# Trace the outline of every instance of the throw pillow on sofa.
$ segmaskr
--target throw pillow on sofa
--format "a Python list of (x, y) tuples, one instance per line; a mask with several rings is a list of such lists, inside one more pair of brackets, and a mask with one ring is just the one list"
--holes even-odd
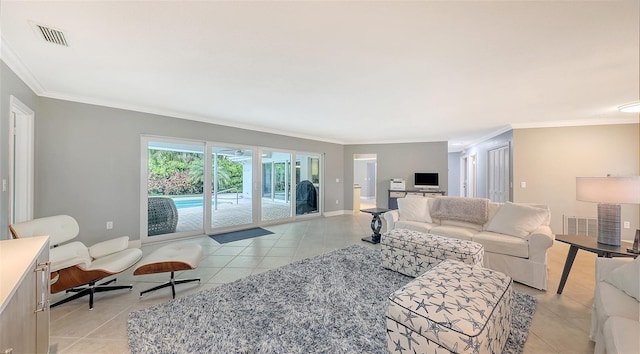
[(604, 281), (623, 291), (630, 296), (634, 297), (636, 300), (640, 301), (640, 256), (633, 261), (628, 263), (613, 270), (605, 277)]
[(542, 225), (547, 218), (549, 212), (548, 209), (537, 208), (527, 205), (508, 202), (501, 206), (494, 217), (490, 221), (487, 227), (487, 231), (515, 236), (521, 238), (527, 238), (529, 234)]
[(399, 218), (400, 220), (421, 222), (432, 223), (432, 220), (430, 216), (428, 202), (428, 198), (400, 198), (397, 200), (398, 206)]

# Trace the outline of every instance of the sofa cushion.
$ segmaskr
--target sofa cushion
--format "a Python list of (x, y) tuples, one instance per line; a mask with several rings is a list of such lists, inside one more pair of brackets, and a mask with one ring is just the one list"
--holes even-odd
[(429, 213), (428, 198), (417, 198), (413, 197), (411, 198), (400, 198), (397, 200), (399, 213), (399, 220), (413, 221), (431, 223), (432, 221)]
[(528, 241), (521, 238), (512, 236), (485, 231), (474, 235), (472, 241), (482, 244), (486, 252), (501, 254), (523, 258), (528, 258), (529, 254), (529, 248)]
[(441, 225), (439, 226), (435, 226), (431, 229), (430, 233), (437, 235), (450, 237), (463, 240), (472, 240), (473, 235), (478, 232), (475, 230), (454, 226)]
[(404, 220), (400, 220), (394, 223), (394, 229), (407, 229), (409, 230), (423, 232), (428, 233), (433, 227), (438, 225), (423, 222), (409, 221)]
[(455, 226), (473, 230), (476, 230), (476, 232), (482, 231), (482, 225), (463, 221), (446, 219), (442, 219), (441, 221), (441, 225), (451, 226)]
[(624, 265), (616, 268), (609, 273), (603, 280), (623, 291), (637, 300), (640, 301), (640, 257), (635, 259), (635, 260)]
[(596, 309), (598, 307), (602, 322), (607, 318), (613, 316), (617, 316), (637, 320), (640, 314), (640, 303), (634, 299), (607, 282), (599, 282), (595, 285), (598, 287), (597, 292), (600, 292), (595, 300), (594, 298)]
[(640, 333), (640, 322), (637, 320), (632, 320), (625, 318), (615, 316), (605, 320), (603, 331), (607, 353), (640, 353), (640, 341), (638, 338), (638, 333)]
[(543, 209), (521, 204), (505, 203), (498, 211), (494, 217), (488, 223), (487, 231), (509, 235), (523, 238), (527, 238), (531, 232), (537, 229), (547, 218), (549, 211)]

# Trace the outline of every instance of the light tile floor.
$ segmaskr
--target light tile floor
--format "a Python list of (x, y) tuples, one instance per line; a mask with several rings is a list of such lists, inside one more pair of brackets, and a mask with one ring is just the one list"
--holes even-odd
[[(177, 278), (201, 277), (201, 283), (190, 283), (177, 286), (177, 298), (250, 275), (262, 272), (302, 259), (354, 244), (375, 248), (381, 247), (363, 242), (359, 238), (370, 235), (370, 215), (362, 213), (355, 216), (343, 216), (320, 218), (266, 227), (275, 234), (221, 245), (207, 237), (201, 237), (175, 242), (193, 242), (203, 245), (205, 256), (197, 269), (176, 274)], [(171, 292), (169, 288), (146, 294), (141, 299), (138, 292), (168, 280), (169, 273), (138, 276), (132, 276), (133, 269), (117, 276), (119, 284), (134, 284), (134, 291), (118, 291), (97, 294), (93, 311), (88, 311), (88, 298), (79, 299), (51, 309), (50, 353), (128, 353), (127, 320), (129, 312), (171, 300)], [(549, 252), (549, 291), (539, 291), (519, 284), (515, 285), (516, 289), (537, 296), (538, 306), (525, 348), (525, 353), (593, 353), (593, 344), (588, 337), (591, 312), (590, 308), (593, 297), (595, 254), (579, 251), (562, 295), (557, 295), (556, 291), (569, 245), (556, 242)], [(146, 255), (163, 244), (142, 247)], [(52, 294), (52, 302), (60, 299), (63, 294)]]

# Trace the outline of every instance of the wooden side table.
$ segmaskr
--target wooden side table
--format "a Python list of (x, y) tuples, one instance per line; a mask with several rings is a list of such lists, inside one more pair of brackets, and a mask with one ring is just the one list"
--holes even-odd
[(576, 255), (579, 249), (595, 253), (600, 257), (612, 258), (613, 257), (637, 257), (638, 255), (633, 253), (627, 252), (628, 245), (623, 243), (621, 246), (612, 246), (598, 243), (597, 238), (593, 237), (578, 235), (556, 235), (556, 240), (570, 245), (570, 247), (565, 263), (559, 286), (556, 293), (561, 295)]
[(380, 217), (380, 215), (385, 213), (389, 211), (389, 209), (379, 208), (373, 208), (369, 209), (363, 209), (359, 211), (367, 213), (374, 215), (371, 224), (371, 228), (374, 233), (370, 236), (362, 238), (363, 241), (369, 242), (375, 244), (380, 243), (381, 236), (380, 231), (382, 224)]

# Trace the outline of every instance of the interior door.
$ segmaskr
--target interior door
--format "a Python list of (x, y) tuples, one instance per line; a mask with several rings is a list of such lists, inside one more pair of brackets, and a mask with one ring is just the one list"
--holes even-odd
[(10, 96), (10, 123), (9, 152), (9, 224), (30, 220), (33, 218), (34, 195), (34, 112), (13, 96)]
[(505, 202), (510, 200), (510, 176), (509, 169), (510, 149), (508, 145), (500, 148), (493, 149), (489, 151), (488, 162), (488, 179), (489, 199), (495, 202)]

